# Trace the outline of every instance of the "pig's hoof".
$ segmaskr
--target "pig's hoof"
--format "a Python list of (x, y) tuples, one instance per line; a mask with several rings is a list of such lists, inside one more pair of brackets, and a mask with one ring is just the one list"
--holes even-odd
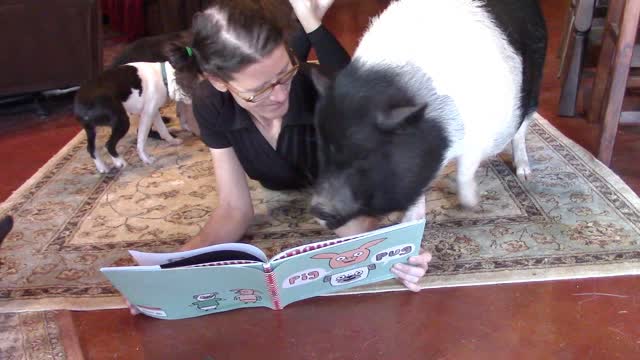
[(462, 207), (466, 209), (475, 209), (479, 202), (478, 194), (472, 193), (470, 194), (462, 194), (459, 196), (459, 200)]
[(531, 175), (532, 171), (531, 171), (530, 167), (526, 166), (524, 167), (518, 167), (516, 173), (517, 177), (523, 182), (525, 182), (531, 179)]

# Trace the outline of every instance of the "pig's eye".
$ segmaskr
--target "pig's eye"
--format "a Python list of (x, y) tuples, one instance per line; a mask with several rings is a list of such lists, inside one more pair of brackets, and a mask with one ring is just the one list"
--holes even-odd
[(363, 255), (363, 252), (361, 251), (359, 251), (355, 253), (354, 252), (353, 257), (359, 257)]
[(345, 256), (340, 256), (336, 258), (337, 261), (341, 261), (341, 262), (347, 259)]

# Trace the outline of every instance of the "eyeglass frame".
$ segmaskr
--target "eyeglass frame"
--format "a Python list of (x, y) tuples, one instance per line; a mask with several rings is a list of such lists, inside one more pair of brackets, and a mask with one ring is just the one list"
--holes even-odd
[[(300, 68), (300, 64), (298, 60), (295, 55), (292, 55), (290, 51), (288, 51), (289, 57), (292, 65), (293, 65), (291, 69), (281, 76), (274, 82), (264, 88), (259, 90), (251, 96), (247, 97), (242, 96), (240, 91), (227, 82), (225, 84), (229, 90), (233, 90), (236, 95), (244, 101), (248, 103), (255, 104), (260, 102), (266, 99), (267, 97), (256, 101), (255, 98), (266, 93), (270, 93), (279, 85), (284, 85), (288, 83), (293, 80), (293, 78)], [(282, 82), (281, 80), (290, 76), (291, 78), (286, 82)]]

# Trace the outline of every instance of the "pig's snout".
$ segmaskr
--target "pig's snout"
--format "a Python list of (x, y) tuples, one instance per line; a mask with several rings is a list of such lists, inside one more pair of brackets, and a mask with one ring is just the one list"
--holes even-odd
[(344, 223), (338, 215), (330, 213), (321, 206), (316, 204), (317, 205), (311, 205), (310, 212), (322, 226), (324, 226), (331, 230), (333, 230), (340, 226)]

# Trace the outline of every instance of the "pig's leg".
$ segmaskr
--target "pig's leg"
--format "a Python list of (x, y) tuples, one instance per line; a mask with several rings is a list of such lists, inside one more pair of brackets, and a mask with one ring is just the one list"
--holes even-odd
[(420, 220), (425, 218), (426, 208), (426, 198), (424, 193), (405, 213), (402, 219), (402, 222), (407, 222), (416, 220)]
[(474, 178), (475, 173), (479, 166), (482, 160), (481, 151), (468, 151), (466, 152), (458, 158), (457, 169), (457, 174), (458, 196), (461, 205), (466, 208), (473, 208), (478, 204), (479, 200), (477, 192), (477, 187)]
[(529, 179), (531, 175), (531, 171), (527, 154), (526, 145), (525, 139), (528, 126), (532, 120), (532, 114), (524, 120), (519, 129), (512, 140), (512, 146), (513, 152), (514, 164), (516, 168), (516, 173), (518, 177), (521, 181), (525, 181)]

